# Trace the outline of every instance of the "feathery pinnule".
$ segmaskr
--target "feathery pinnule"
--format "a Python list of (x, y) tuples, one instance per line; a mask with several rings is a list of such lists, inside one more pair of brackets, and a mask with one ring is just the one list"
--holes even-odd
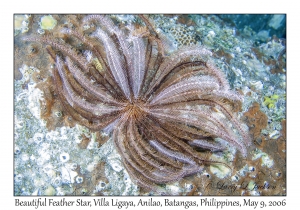
[(67, 64), (69, 69), (73, 75), (76, 80), (86, 89), (88, 90), (94, 95), (100, 98), (98, 99), (102, 101), (108, 103), (121, 105), (120, 102), (119, 102), (116, 100), (107, 92), (101, 88), (93, 85), (93, 83), (89, 80), (86, 77), (81, 71), (74, 63), (69, 57), (66, 57), (66, 64)]

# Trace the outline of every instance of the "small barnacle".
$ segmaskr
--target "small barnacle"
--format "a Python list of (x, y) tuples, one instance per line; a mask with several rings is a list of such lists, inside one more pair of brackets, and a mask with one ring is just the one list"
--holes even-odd
[[(20, 94), (16, 96), (16, 100), (17, 102), (27, 97), (25, 96), (28, 96), (28, 93), (27, 92), (24, 92), (20, 93)], [(19, 122), (16, 120), (15, 123), (16, 124)]]
[(83, 139), (82, 135), (79, 135), (75, 136), (75, 141), (78, 145), (79, 144), (81, 143)]
[(57, 187), (61, 185), (62, 183), (62, 181), (60, 177), (55, 177), (57, 178), (53, 179), (52, 184), (53, 186)]
[(69, 159), (70, 158), (68, 153), (64, 153), (60, 154), (60, 160), (64, 163), (68, 161)]
[(194, 187), (193, 184), (185, 183), (184, 186), (187, 191), (191, 191)]
[(44, 137), (45, 136), (41, 133), (35, 133), (34, 137), (33, 138), (34, 142), (38, 144), (39, 143), (43, 141)]
[(30, 159), (29, 158), (28, 154), (23, 154), (21, 158), (22, 160), (23, 161), (25, 162)]
[(270, 139), (271, 138), (272, 139), (276, 139), (280, 136), (280, 132), (277, 130), (275, 130), (273, 131), (269, 134)]
[(23, 175), (19, 174), (15, 176), (15, 182), (18, 183), (22, 182), (23, 178)]
[(121, 163), (119, 159), (115, 158), (116, 159), (108, 159), (108, 162), (111, 167), (114, 171), (119, 172), (122, 170), (123, 170), (122, 164)]
[(239, 180), (239, 176), (237, 175), (235, 175), (231, 177), (231, 180), (234, 181), (238, 181)]
[(270, 185), (268, 181), (264, 181), (264, 187), (265, 185), (264, 189), (269, 189)]
[(83, 177), (77, 176), (76, 179), (77, 184), (78, 183), (82, 183), (83, 181)]
[(62, 111), (57, 111), (53, 114), (58, 118), (61, 118), (63, 114), (62, 115)]
[(41, 29), (38, 29), (37, 32), (42, 35), (43, 34), (45, 33), (45, 30)]
[(21, 154), (20, 153), (21, 151), (19, 147), (17, 145), (14, 150), (15, 155)]
[[(29, 23), (28, 19), (26, 19), (22, 21), (22, 25), (24, 26), (28, 26), (29, 24)], [(24, 17), (25, 17), (25, 16), (24, 15)]]
[(52, 133), (47, 133), (46, 135), (46, 139), (49, 140), (53, 139), (52, 138)]
[(31, 44), (27, 47), (26, 51), (27, 49), (27, 54), (30, 56), (36, 55), (39, 51), (39, 48), (37, 44)]
[(103, 189), (106, 185), (106, 183), (104, 182), (100, 182), (100, 185)]
[(51, 172), (51, 171), (53, 167), (51, 164), (48, 164), (44, 166), (43, 169), (44, 172), (47, 173)]
[(20, 120), (21, 121), (16, 120), (15, 122), (15, 126), (17, 130), (18, 129), (24, 128), (25, 124), (25, 122)]
[(66, 135), (67, 133), (68, 132), (66, 127), (62, 127), (61, 130), (61, 135)]
[(263, 83), (260, 81), (251, 81), (249, 82), (251, 86), (257, 90), (262, 90), (263, 88)]
[(204, 176), (208, 178), (211, 178), (211, 175), (208, 173), (206, 172), (202, 174), (204, 175)]
[(86, 195), (87, 193), (87, 191), (84, 187), (81, 191), (81, 195)]
[(22, 30), (22, 33), (24, 33), (28, 31), (30, 29), (26, 26), (24, 26)]
[(71, 170), (76, 170), (78, 167), (77, 163), (73, 163), (71, 166)]
[(271, 172), (272, 179), (273, 178), (276, 180), (278, 180), (282, 178), (283, 177), (283, 173), (279, 170), (277, 169), (273, 170)]

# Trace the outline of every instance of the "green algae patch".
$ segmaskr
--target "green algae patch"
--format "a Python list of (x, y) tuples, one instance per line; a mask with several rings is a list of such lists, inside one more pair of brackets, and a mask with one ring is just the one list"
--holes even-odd
[(29, 26), (30, 19), (30, 15), (14, 15), (14, 34), (15, 36), (21, 33), (25, 33), (29, 30), (28, 26)]
[(50, 15), (46, 16), (43, 16), (41, 19), (40, 25), (41, 29), (47, 30), (51, 30), (52, 29), (56, 26), (57, 22), (57, 20), (55, 19)]
[(210, 167), (210, 171), (218, 177), (222, 179), (230, 175), (231, 170), (227, 166), (221, 165), (211, 165)]
[(51, 196), (55, 195), (56, 194), (56, 190), (52, 187), (54, 186), (49, 185), (47, 189), (45, 190), (44, 195)]
[(22, 29), (23, 25), (23, 21), (27, 20), (26, 19), (25, 15), (15, 15), (14, 18), (14, 25), (15, 29), (19, 30)]
[[(217, 176), (218, 178), (222, 179), (230, 175), (231, 174), (231, 170), (228, 166), (220, 164), (213, 164), (213, 162), (210, 166), (210, 172)], [(225, 157), (220, 157), (215, 154), (214, 153), (211, 157), (212, 160), (223, 162), (225, 162), (227, 161), (223, 158)]]
[(264, 97), (264, 102), (263, 102), (265, 106), (266, 106), (270, 109), (276, 108), (275, 107), (275, 105), (279, 98), (279, 95), (273, 95), (269, 97)]
[(251, 191), (252, 190), (253, 190), (256, 185), (256, 183), (252, 180), (251, 180), (248, 185), (247, 188), (247, 189)]

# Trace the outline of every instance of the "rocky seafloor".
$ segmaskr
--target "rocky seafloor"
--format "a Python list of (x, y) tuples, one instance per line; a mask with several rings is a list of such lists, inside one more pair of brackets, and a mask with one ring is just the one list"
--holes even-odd
[[(242, 110), (239, 114), (240, 119), (248, 125), (250, 134), (253, 140), (252, 146), (248, 148), (248, 156), (243, 158), (232, 148), (220, 153), (211, 154), (210, 159), (218, 159), (230, 164), (233, 170), (221, 165), (214, 165), (208, 166), (201, 172), (165, 186), (166, 191), (173, 195), (286, 195), (286, 74), (285, 15), (255, 15), (251, 18), (247, 15), (194, 15), (149, 15), (155, 24), (155, 29), (173, 42), (175, 49), (186, 45), (199, 44), (212, 51), (215, 64), (225, 72), (232, 88), (244, 95), (244, 101)], [(20, 41), (23, 36), (33, 33), (43, 34), (49, 32), (55, 34), (59, 25), (77, 21), (79, 15), (27, 15), (19, 14), (14, 16), (14, 37), (15, 41), (14, 68), (14, 195), (155, 195), (156, 193), (141, 188), (134, 184), (125, 169), (109, 135), (100, 131), (95, 133), (91, 132), (86, 128), (69, 121), (57, 104), (52, 104), (51, 113), (44, 114), (43, 110), (50, 106), (44, 101), (52, 95), (39, 85), (50, 77), (51, 62), (43, 46), (37, 43), (29, 44)], [(136, 19), (133, 15), (110, 15), (119, 24), (126, 24)]]

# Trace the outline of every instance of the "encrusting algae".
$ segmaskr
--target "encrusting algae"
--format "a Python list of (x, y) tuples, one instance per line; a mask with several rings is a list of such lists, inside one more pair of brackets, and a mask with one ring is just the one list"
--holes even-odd
[(53, 29), (56, 25), (57, 24), (57, 20), (52, 17), (52, 15), (46, 15), (48, 16), (44, 16), (41, 18), (40, 25), (41, 29), (48, 30), (49, 30)]
[(270, 109), (275, 108), (276, 102), (278, 101), (279, 97), (280, 96), (275, 94), (273, 95), (268, 97), (264, 97), (264, 102), (263, 102), (265, 106), (266, 106)]

